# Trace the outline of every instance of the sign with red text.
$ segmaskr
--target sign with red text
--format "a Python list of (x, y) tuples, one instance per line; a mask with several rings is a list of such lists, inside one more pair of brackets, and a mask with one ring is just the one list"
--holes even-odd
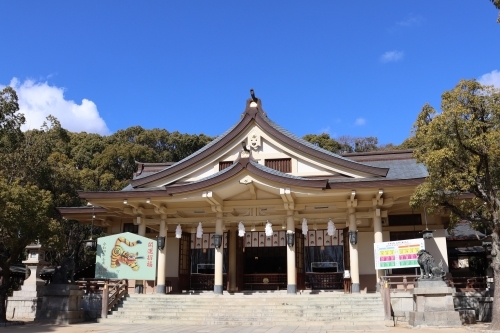
[(156, 280), (157, 241), (132, 233), (127, 232), (110, 236), (102, 237), (97, 240), (96, 269), (95, 274), (95, 278), (112, 279)]

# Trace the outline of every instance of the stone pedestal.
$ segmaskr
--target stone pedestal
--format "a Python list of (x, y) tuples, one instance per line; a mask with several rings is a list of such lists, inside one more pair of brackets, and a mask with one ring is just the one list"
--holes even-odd
[(423, 280), (417, 282), (413, 291), (414, 311), (409, 312), (409, 324), (412, 326), (461, 326), (461, 320), (458, 312), (454, 310), (453, 295), (455, 288), (451, 288), (443, 280), (433, 281), (427, 281)]
[(70, 324), (79, 323), (84, 321), (84, 312), (82, 309), (82, 297), (84, 293), (77, 285), (71, 284), (50, 284), (45, 289), (43, 298), (41, 311), (37, 312), (36, 321), (57, 324)]

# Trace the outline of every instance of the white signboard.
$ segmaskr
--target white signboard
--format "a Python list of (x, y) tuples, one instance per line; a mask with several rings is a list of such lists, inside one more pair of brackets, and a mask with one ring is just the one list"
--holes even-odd
[(418, 258), (418, 250), (425, 249), (424, 238), (418, 238), (420, 239), (415, 239), (378, 243), (374, 243), (375, 269), (391, 269), (415, 267), (419, 267), (417, 260)]

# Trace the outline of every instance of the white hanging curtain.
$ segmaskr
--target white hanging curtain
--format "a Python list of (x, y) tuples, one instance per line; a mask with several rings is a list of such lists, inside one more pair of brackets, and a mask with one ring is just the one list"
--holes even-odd
[(246, 230), (245, 232), (245, 227), (242, 221), (240, 221), (238, 225), (238, 236), (240, 237), (244, 237)]
[(177, 238), (181, 238), (182, 234), (182, 229), (180, 224), (178, 224), (178, 226), (176, 228), (175, 233), (175, 237)]
[(197, 228), (197, 238), (202, 238), (203, 234), (202, 222), (199, 222), (199, 224)]
[(303, 218), (302, 225), (302, 234), (306, 236), (307, 236), (308, 232), (308, 227), (306, 218)]
[(336, 230), (336, 228), (333, 221), (330, 219), (328, 223), (327, 232), (328, 236), (335, 236)]
[(273, 236), (273, 232), (272, 225), (269, 221), (266, 222), (265, 231), (265, 235), (268, 237)]

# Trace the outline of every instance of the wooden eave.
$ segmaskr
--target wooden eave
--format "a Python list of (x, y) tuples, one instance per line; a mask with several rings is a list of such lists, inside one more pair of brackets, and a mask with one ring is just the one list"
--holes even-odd
[(425, 180), (425, 178), (414, 178), (410, 179), (380, 179), (361, 181), (356, 181), (334, 182), (329, 182), (330, 189), (349, 189), (362, 188), (385, 187), (408, 186), (416, 186), (422, 184)]
[(107, 209), (100, 207), (94, 207), (88, 206), (86, 207), (56, 207), (56, 210), (63, 216), (70, 213), (73, 214), (87, 214), (92, 212), (97, 213), (106, 213)]
[(139, 190), (107, 192), (103, 191), (95, 192), (79, 192), (80, 198), (87, 199), (125, 198), (152, 197), (163, 197), (210, 188), (224, 182), (229, 180), (245, 170), (258, 177), (287, 186), (320, 189), (325, 189), (329, 188), (328, 180), (308, 179), (297, 177), (287, 177), (279, 174), (266, 172), (266, 171), (253, 165), (248, 158), (239, 158), (231, 167), (203, 180), (185, 184), (165, 187), (161, 190)]

